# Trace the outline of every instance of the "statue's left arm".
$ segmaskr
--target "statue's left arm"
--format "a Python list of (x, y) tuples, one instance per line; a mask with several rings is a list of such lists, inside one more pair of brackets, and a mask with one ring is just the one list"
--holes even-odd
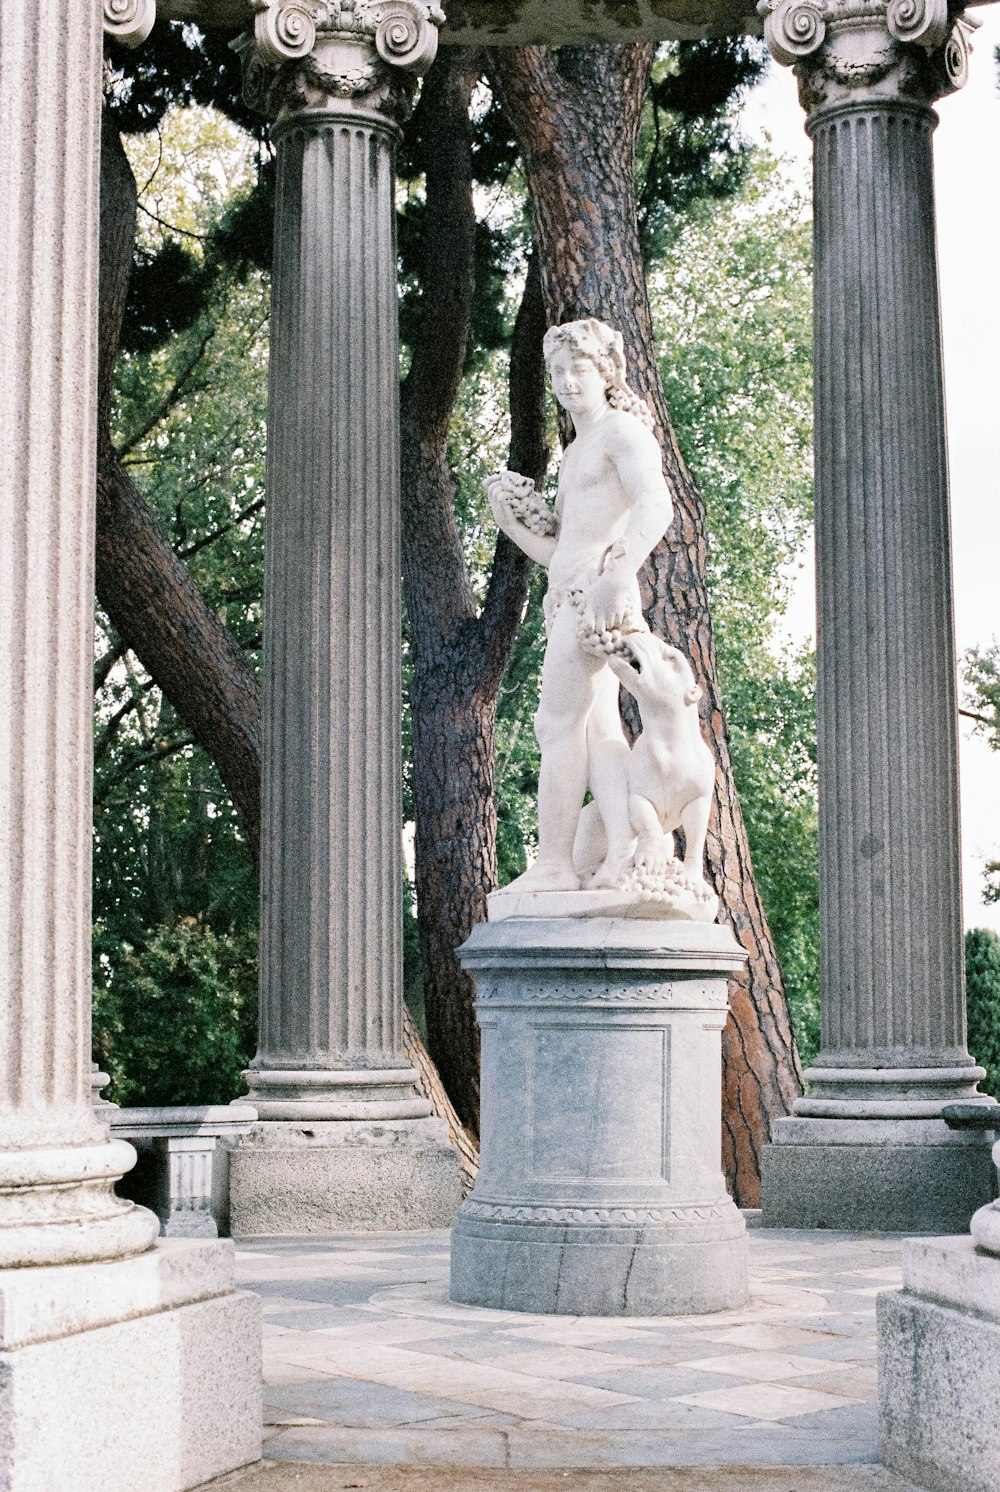
[(601, 574), (588, 590), (584, 613), (586, 620), (597, 633), (620, 626), (625, 618), (636, 574), (666, 532), (673, 515), (673, 505), (663, 473), (660, 447), (654, 435), (630, 415), (618, 417), (610, 434), (607, 452), (615, 467), (622, 486), (630, 501), (628, 522), (625, 530), (610, 548)]

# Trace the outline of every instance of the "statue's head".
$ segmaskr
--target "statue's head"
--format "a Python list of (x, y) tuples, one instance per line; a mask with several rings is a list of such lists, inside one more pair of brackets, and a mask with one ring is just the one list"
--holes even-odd
[(653, 417), (647, 406), (628, 386), (622, 334), (596, 318), (585, 318), (549, 328), (543, 340), (543, 354), (547, 365), (552, 369), (553, 360), (559, 361), (559, 354), (567, 354), (592, 361), (604, 384), (605, 397), (612, 407), (634, 415), (649, 429), (653, 428)]

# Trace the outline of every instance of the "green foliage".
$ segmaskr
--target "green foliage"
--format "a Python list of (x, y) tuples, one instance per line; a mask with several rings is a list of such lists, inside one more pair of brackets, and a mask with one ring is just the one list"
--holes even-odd
[[(239, 1093), (239, 1073), (254, 1052), (257, 880), (238, 820), (215, 768), (99, 612), (95, 677), (95, 1043), (114, 1080), (113, 1097), (123, 1103), (225, 1102)], [(138, 253), (149, 269), (132, 302), (131, 335), (118, 363), (112, 434), (126, 467), (213, 607), (255, 660), (259, 647), (262, 571), (268, 293), (267, 277), (243, 262), (210, 261), (214, 243), (253, 195), (257, 172), (253, 148), (237, 128), (209, 110), (191, 109), (161, 119), (158, 136), (127, 141), (141, 196)]]
[(752, 156), (737, 127), (737, 108), (747, 89), (759, 80), (768, 59), (765, 45), (755, 39), (736, 37), (671, 44), (658, 50), (638, 141), (637, 160), (639, 182), (638, 209), (641, 240), (646, 261), (655, 262), (688, 210), (697, 200), (726, 198), (739, 190)]
[(155, 131), (169, 111), (196, 105), (216, 107), (251, 136), (264, 140), (269, 123), (243, 102), (241, 64), (224, 33), (204, 31), (189, 23), (159, 21), (142, 47), (133, 51), (109, 40), (106, 44), (113, 80), (107, 91), (107, 103), (118, 129), (127, 135)]
[[(1000, 751), (1000, 643), (995, 641), (986, 649), (972, 648), (963, 659), (963, 677), (966, 688), (965, 713), (975, 720), (974, 731), (985, 736), (993, 750)], [(1000, 859), (985, 862), (983, 900), (987, 904), (1000, 902)]]
[(967, 997), (968, 1047), (976, 1061), (987, 1070), (987, 1076), (980, 1086), (983, 1091), (1000, 1100), (1000, 938), (992, 930), (971, 928), (965, 935), (965, 962)]
[(125, 1106), (199, 1105), (228, 1102), (239, 1090), (239, 1075), (254, 1053), (257, 1006), (257, 945), (253, 931), (222, 935), (192, 916), (169, 926), (155, 927), (141, 944), (123, 942), (118, 931), (97, 926), (94, 943), (94, 1053), (113, 1081), (106, 1096)]

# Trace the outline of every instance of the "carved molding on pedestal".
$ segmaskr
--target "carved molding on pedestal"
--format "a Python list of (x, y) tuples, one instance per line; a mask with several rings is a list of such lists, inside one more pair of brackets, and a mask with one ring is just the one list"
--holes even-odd
[(779, 63), (796, 69), (802, 105), (809, 113), (821, 106), (866, 96), (927, 103), (961, 88), (967, 80), (971, 37), (979, 22), (955, 12), (948, 0), (759, 0), (758, 11), (764, 19), (764, 33), (771, 53)]
[(149, 36), (156, 19), (156, 0), (103, 0), (104, 30), (106, 35), (128, 47), (137, 47)]
[(246, 33), (233, 44), (244, 64), (244, 96), (251, 107), (275, 119), (303, 109), (329, 108), (334, 101), (347, 112), (380, 113), (393, 122), (405, 118), (412, 106), (417, 79), (427, 71), (436, 55), (439, 29), (446, 17), (438, 5), (420, 0), (253, 0), (256, 12), (253, 35)]

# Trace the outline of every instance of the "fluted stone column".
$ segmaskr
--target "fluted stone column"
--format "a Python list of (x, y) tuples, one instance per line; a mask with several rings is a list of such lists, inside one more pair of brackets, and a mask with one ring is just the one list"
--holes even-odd
[(814, 148), (814, 338), (822, 1047), (792, 1118), (779, 1121), (764, 1163), (764, 1216), (771, 1224), (962, 1230), (993, 1184), (988, 1144), (981, 1134), (950, 1132), (939, 1117), (944, 1104), (977, 1098), (978, 1068), (966, 1048), (958, 799), (957, 705), (948, 482), (932, 169), (933, 100), (965, 82), (970, 26), (949, 16), (946, 0), (901, 0), (850, 8), (834, 0), (763, 0), (767, 38), (778, 61), (795, 64)]
[(273, 116), (278, 173), (272, 306), (265, 599), (260, 1045), (246, 1080), (262, 1123), (235, 1151), (231, 1171), (233, 1229), (245, 1233), (445, 1224), (457, 1204), (457, 1162), (402, 1050), (401, 676), (397, 278), (394, 229), (394, 149), (416, 82), (434, 56), (440, 12), (415, 0), (391, 0), (357, 11), (310, 0), (277, 0), (258, 15), (255, 36), (242, 41), (248, 98)]
[(113, 1185), (136, 1161), (132, 1145), (110, 1136), (91, 1100), (90, 1007), (93, 597), (98, 279), (98, 201), (103, 18), (121, 40), (138, 41), (154, 19), (152, 0), (17, 0), (0, 5), (0, 114), (5, 126), (0, 161), (0, 689), (0, 1486), (5, 1492), (62, 1486), (85, 1492), (142, 1485), (145, 1492), (180, 1492), (259, 1458), (261, 1441), (259, 1302), (233, 1290), (232, 1245), (218, 1241), (154, 1246), (159, 1224), (154, 1214), (114, 1195)]
[(96, 422), (98, 182), (102, 28), (101, 6), (66, 0), (42, 0), (34, 6), (4, 5), (0, 13), (0, 96), (5, 124), (0, 169), (0, 199), (6, 204), (0, 270), (0, 502), (3, 510), (0, 546), (0, 1267), (116, 1258), (146, 1249), (157, 1234), (154, 1216), (114, 1197), (112, 1185), (135, 1161), (129, 1144), (110, 1141), (90, 1102), (90, 1008), (93, 581)]

